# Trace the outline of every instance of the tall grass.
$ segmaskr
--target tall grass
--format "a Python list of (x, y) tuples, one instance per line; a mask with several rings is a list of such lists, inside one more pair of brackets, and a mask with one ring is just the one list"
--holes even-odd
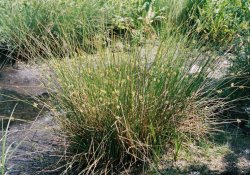
[[(21, 0), (23, 1), (11, 0), (13, 1), (2, 0), (0, 4), (1, 13), (0, 14), (0, 22), (1, 26), (0, 33), (3, 41), (16, 53), (16, 57), (21, 57), (26, 58), (35, 57), (38, 53), (43, 54), (47, 54), (48, 50), (53, 55), (62, 57), (68, 55), (68, 50), (83, 50), (89, 53), (96, 53), (96, 46), (102, 44), (105, 48), (115, 36), (119, 38), (123, 41), (126, 40), (130, 45), (143, 43), (148, 38), (156, 38), (160, 34), (164, 21), (170, 20), (173, 24), (177, 19), (178, 15), (182, 8), (182, 1), (178, 1), (174, 0), (168, 1), (161, 0), (157, 1), (146, 0), (132, 1), (120, 1), (122, 0), (110, 1), (96, 0), (72, 1), (64, 0), (60, 1), (44, 0), (40, 1), (34, 0), (29, 1)], [(172, 25), (168, 27), (174, 27)]]
[[(140, 165), (145, 168), (154, 160), (158, 159), (165, 150), (165, 143), (176, 143), (176, 139), (183, 143), (189, 139), (195, 139), (203, 137), (210, 131), (212, 125), (214, 121), (214, 110), (221, 105), (220, 101), (204, 95), (202, 89), (206, 87), (207, 79), (209, 72), (209, 66), (212, 60), (208, 59), (201, 60), (196, 57), (192, 57), (185, 45), (186, 41), (174, 38), (166, 38), (165, 42), (161, 43), (155, 54), (150, 54), (145, 47), (146, 53), (142, 54), (142, 48), (136, 48), (128, 53), (114, 53), (104, 50), (96, 55), (92, 56), (84, 54), (73, 59), (54, 60), (49, 62), (56, 77), (52, 93), (54, 108), (61, 112), (56, 117), (61, 127), (61, 131), (67, 136), (70, 146), (68, 151), (72, 154), (66, 169), (74, 170), (81, 174), (119, 172), (131, 166)], [(195, 64), (199, 64), (200, 68), (194, 75), (189, 72)]]
[[(25, 57), (30, 56), (25, 54), (29, 54), (29, 48), (31, 44), (33, 48), (38, 47), (36, 52), (44, 53), (45, 47), (52, 49), (58, 55), (63, 53), (67, 48), (62, 49), (66, 40), (71, 42), (71, 44), (84, 47), (91, 47), (90, 40), (93, 34), (92, 31), (97, 32), (102, 28), (98, 25), (101, 17), (102, 21), (106, 17), (104, 9), (101, 9), (99, 1), (80, 1), (82, 2), (75, 1), (71, 2), (67, 1), (38, 1), (34, 0), (32, 1), (15, 1), (6, 3), (5, 10), (6, 14), (1, 17), (1, 22), (3, 26), (3, 30), (2, 34), (7, 41), (14, 49)], [(38, 46), (32, 42), (35, 39), (39, 40), (42, 45)], [(31, 36), (35, 38), (30, 38)]]

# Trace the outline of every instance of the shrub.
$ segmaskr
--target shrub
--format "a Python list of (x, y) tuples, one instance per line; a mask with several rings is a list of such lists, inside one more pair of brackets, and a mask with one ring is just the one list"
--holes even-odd
[[(54, 108), (58, 111), (62, 111), (56, 116), (57, 120), (60, 124), (61, 131), (66, 135), (70, 145), (68, 151), (72, 155), (66, 167), (74, 170), (81, 174), (85, 174), (111, 172), (119, 172), (130, 166), (141, 164), (145, 167), (163, 153), (167, 142), (182, 144), (188, 138), (197, 138), (204, 137), (211, 128), (213, 120), (213, 111), (221, 104), (213, 98), (208, 99), (201, 90), (205, 86), (210, 60), (199, 61), (200, 69), (194, 74), (190, 74), (190, 71), (198, 59), (191, 57), (187, 49), (184, 47), (186, 43), (182, 40), (175, 45), (176, 40), (168, 38), (166, 42), (159, 46), (157, 53), (150, 53), (146, 50), (137, 48), (129, 53), (111, 53), (106, 50), (94, 56), (84, 54), (71, 60), (65, 59), (59, 62), (57, 60), (49, 61), (55, 74), (56, 78), (53, 88), (56, 92), (52, 92)], [(147, 52), (142, 55), (143, 51)]]

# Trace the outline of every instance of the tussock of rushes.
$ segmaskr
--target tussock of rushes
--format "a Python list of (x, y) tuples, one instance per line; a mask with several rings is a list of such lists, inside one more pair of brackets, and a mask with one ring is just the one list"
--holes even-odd
[[(164, 146), (166, 142), (170, 142), (178, 132), (189, 137), (204, 136), (210, 127), (208, 118), (212, 116), (213, 109), (211, 105), (205, 101), (200, 92), (205, 84), (208, 73), (208, 60), (204, 59), (204, 63), (200, 63), (202, 67), (201, 71), (192, 76), (189, 72), (196, 59), (188, 59), (188, 55), (184, 47), (178, 45), (179, 51), (176, 47), (170, 46), (171, 42), (162, 45), (165, 47), (159, 46), (156, 56), (150, 59), (146, 55), (142, 58), (140, 49), (127, 53), (121, 53), (117, 54), (106, 51), (101, 52), (97, 55), (84, 55), (71, 60), (67, 59), (58, 62), (57, 60), (53, 62), (52, 66), (55, 72), (57, 82), (55, 86), (57, 92), (53, 94), (55, 104), (57, 109), (64, 112), (57, 117), (63, 131), (68, 138), (70, 143), (69, 152), (74, 153), (72, 160), (69, 164), (68, 168), (77, 170), (79, 174), (94, 173), (110, 170), (115, 171), (121, 171), (120, 167), (127, 168), (138, 163), (142, 163), (146, 166), (151, 161), (164, 151)], [(200, 113), (205, 107), (209, 106), (206, 112)], [(167, 51), (163, 49), (167, 47)]]

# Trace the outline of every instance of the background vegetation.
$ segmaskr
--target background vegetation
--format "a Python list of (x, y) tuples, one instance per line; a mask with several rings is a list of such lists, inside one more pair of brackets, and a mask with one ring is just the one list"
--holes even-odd
[(181, 9), (180, 7), (181, 3), (175, 0), (167, 1), (162, 0), (156, 1), (147, 0), (141, 1), (105, 1), (101, 0), (93, 1), (86, 0), (82, 1), (57, 1), (43, 0), (39, 2), (35, 0), (29, 1), (14, 1), (1, 1), (1, 7), (2, 17), (0, 21), (1, 27), (1, 37), (2, 42), (7, 43), (13, 49), (24, 57), (30, 57), (38, 52), (39, 53), (59, 55), (66, 55), (68, 50), (72, 50), (81, 49), (90, 53), (95, 52), (97, 45), (107, 46), (114, 37), (118, 37), (129, 42), (129, 44), (137, 44), (149, 37), (159, 36), (163, 21), (169, 20), (174, 21)]

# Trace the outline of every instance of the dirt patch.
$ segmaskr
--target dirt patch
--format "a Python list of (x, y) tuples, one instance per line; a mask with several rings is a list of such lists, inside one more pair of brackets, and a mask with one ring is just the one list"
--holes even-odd
[(15, 121), (24, 120), (33, 120), (39, 113), (44, 104), (39, 104), (39, 98), (43, 96), (47, 93), (45, 88), (43, 88), (43, 84), (41, 80), (41, 75), (40, 70), (36, 67), (31, 67), (27, 65), (20, 64), (19, 69), (14, 69), (11, 67), (6, 67), (0, 71), (0, 117), (5, 119), (4, 125), (6, 124), (6, 120), (10, 117), (13, 110), (14, 110), (13, 118), (14, 116)]
[[(58, 171), (51, 171), (54, 169), (53, 165), (56, 164), (62, 154), (63, 142), (55, 133), (56, 125), (52, 117), (40, 102), (39, 99), (47, 95), (46, 89), (43, 86), (40, 69), (36, 66), (32, 67), (24, 64), (20, 64), (18, 69), (14, 69), (11, 67), (6, 67), (0, 71), (0, 123), (6, 126), (12, 114), (11, 124), (8, 130), (7, 141), (6, 145), (7, 149), (7, 157), (6, 170), (7, 174), (15, 175), (24, 174), (59, 174)], [(0, 137), (2, 139), (3, 131), (0, 132)], [(2, 142), (0, 142), (0, 151), (2, 148)]]
[(217, 135), (213, 136), (208, 143), (201, 141), (198, 145), (190, 142), (187, 146), (186, 144), (184, 149), (180, 151), (178, 160), (174, 162), (171, 158), (174, 155), (165, 155), (163, 161), (160, 167), (160, 171), (164, 174), (173, 175), (177, 174), (186, 175), (186, 174), (191, 175), (227, 175), (250, 175), (250, 136), (244, 134), (241, 129), (233, 125), (229, 125), (225, 127), (224, 132)]
[(43, 85), (41, 79), (41, 73), (37, 66), (32, 67), (24, 64), (20, 64), (18, 69), (14, 69), (11, 67), (7, 67), (2, 70), (0, 70), (0, 88), (2, 89), (6, 89), (10, 91), (13, 91), (19, 94), (27, 96), (38, 96), (44, 93), (46, 93), (46, 91), (43, 87)]
[(36, 118), (33, 122), (29, 123), (25, 123), (12, 125), (9, 129), (7, 139), (7, 144), (8, 148), (7, 157), (6, 170), (7, 174), (13, 175), (26, 174), (60, 174), (60, 170), (56, 170), (54, 166), (58, 163), (63, 153), (64, 143), (58, 136), (55, 131), (56, 125), (51, 115), (47, 114), (47, 115)]

